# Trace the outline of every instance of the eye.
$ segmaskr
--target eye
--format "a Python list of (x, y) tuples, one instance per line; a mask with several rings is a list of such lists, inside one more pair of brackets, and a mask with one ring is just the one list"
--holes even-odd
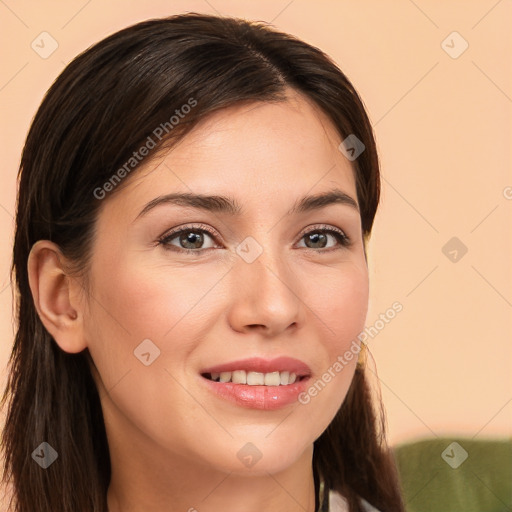
[[(199, 254), (203, 251), (217, 247), (215, 244), (216, 235), (209, 227), (185, 226), (181, 228), (167, 233), (158, 240), (158, 245), (162, 245), (164, 249), (179, 252)], [(344, 232), (334, 227), (320, 226), (305, 232), (300, 239), (305, 241), (304, 248), (313, 250), (317, 252), (326, 252), (347, 247), (352, 243)], [(329, 246), (330, 240), (335, 242)], [(203, 245), (210, 240), (207, 246)]]
[[(186, 226), (180, 229), (166, 234), (158, 240), (158, 244), (163, 246), (165, 249), (191, 253), (198, 253), (204, 250), (216, 247), (211, 242), (215, 240), (215, 236), (213, 232), (205, 227), (200, 228), (195, 226)], [(209, 239), (211, 244), (205, 247), (204, 245)]]
[[(322, 226), (311, 230), (305, 233), (300, 238), (305, 241), (305, 246), (301, 246), (310, 249), (327, 249), (319, 252), (324, 252), (348, 247), (351, 243), (350, 240), (344, 232), (334, 227), (326, 227)], [(328, 246), (329, 239), (334, 239), (334, 245)]]

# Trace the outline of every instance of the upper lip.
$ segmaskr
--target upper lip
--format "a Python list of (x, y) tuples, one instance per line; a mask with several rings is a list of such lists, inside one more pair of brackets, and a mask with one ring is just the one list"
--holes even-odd
[(308, 365), (297, 359), (283, 356), (272, 359), (268, 359), (257, 357), (238, 360), (217, 365), (206, 368), (201, 371), (202, 374), (211, 373), (232, 372), (238, 370), (250, 371), (264, 373), (281, 372), (286, 371), (295, 373), (298, 376), (309, 376), (311, 371)]

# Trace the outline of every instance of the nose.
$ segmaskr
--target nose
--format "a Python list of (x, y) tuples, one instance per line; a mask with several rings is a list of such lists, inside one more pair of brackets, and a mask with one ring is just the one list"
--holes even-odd
[(301, 299), (300, 284), (294, 275), (292, 270), (282, 258), (270, 255), (267, 250), (256, 259), (251, 264), (238, 257), (231, 272), (231, 299), (228, 314), (228, 320), (232, 328), (238, 332), (248, 333), (257, 331), (267, 337), (273, 337), (288, 330), (297, 329), (303, 325), (304, 313), (304, 305)]

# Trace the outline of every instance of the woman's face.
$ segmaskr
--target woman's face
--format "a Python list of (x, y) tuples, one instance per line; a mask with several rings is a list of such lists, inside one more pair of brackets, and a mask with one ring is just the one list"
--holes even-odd
[[(368, 298), (368, 279), (353, 169), (338, 148), (341, 141), (328, 119), (300, 95), (290, 94), (289, 102), (255, 104), (222, 110), (202, 122), (162, 159), (144, 162), (118, 193), (106, 198), (99, 216), (90, 269), (91, 296), (87, 303), (84, 335), (95, 366), (110, 447), (113, 452), (130, 449), (139, 456), (160, 457), (164, 460), (182, 460), (234, 472), (277, 472), (297, 461), (328, 426), (345, 397), (355, 370), (357, 355), (349, 361), (343, 357), (364, 327)], [(174, 194), (199, 195), (202, 199), (171, 201)], [(338, 200), (307, 200), (336, 191)], [(292, 371), (298, 379), (289, 385)]]

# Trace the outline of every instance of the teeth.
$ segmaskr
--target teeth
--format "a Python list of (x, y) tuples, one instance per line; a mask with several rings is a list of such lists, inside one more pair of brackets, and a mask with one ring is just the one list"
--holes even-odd
[(271, 372), (273, 373), (268, 373), (264, 375), (264, 384), (267, 386), (276, 386), (280, 385), (280, 376), (279, 372)]
[(257, 372), (248, 372), (247, 375), (247, 384), (250, 385), (264, 385), (265, 374)]
[(221, 372), (220, 375), (220, 382), (230, 382), (231, 380), (232, 375), (231, 372)]
[(292, 384), (296, 382), (297, 378), (296, 374), (287, 371), (279, 372), (264, 373), (241, 370), (235, 370), (237, 371), (229, 372), (211, 373), (211, 380), (223, 383), (231, 382), (236, 384), (257, 385), (275, 386)]
[(242, 384), (246, 384), (247, 382), (247, 376), (246, 371), (243, 370), (233, 371), (232, 374), (231, 380), (233, 383)]

